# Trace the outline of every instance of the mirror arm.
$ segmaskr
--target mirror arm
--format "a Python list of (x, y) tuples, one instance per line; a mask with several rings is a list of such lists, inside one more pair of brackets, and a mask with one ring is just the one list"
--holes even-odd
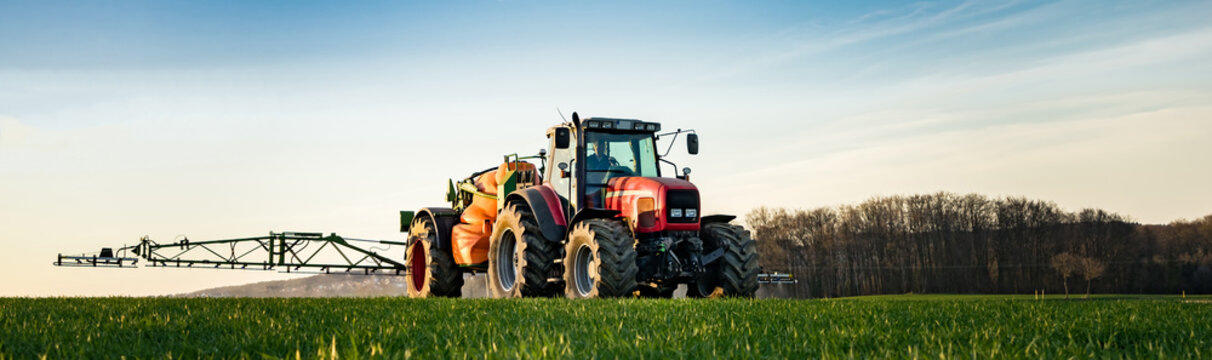
[(667, 156), (670, 152), (672, 148), (672, 147), (676, 142), (676, 140), (681, 131), (679, 130), (680, 131), (673, 133), (674, 137), (670, 142), (669, 145), (664, 153), (659, 156), (663, 157)]
[(677, 134), (682, 133), (696, 132), (695, 131), (694, 129), (686, 129), (684, 130), (679, 128), (675, 131), (654, 135), (658, 138), (664, 136)]
[(540, 160), (541, 164), (539, 171), (539, 174), (546, 174), (546, 151), (542, 149), (540, 149), (540, 153), (536, 156)]
[(664, 154), (661, 154), (658, 156), (663, 157), (667, 156), (670, 151), (671, 151), (672, 147), (676, 142), (678, 135), (682, 133), (696, 133), (694, 129), (685, 129), (687, 130), (679, 129), (675, 130), (677, 131), (655, 135), (655, 138), (658, 139), (661, 137), (669, 135), (674, 135), (674, 137), (671, 141)]

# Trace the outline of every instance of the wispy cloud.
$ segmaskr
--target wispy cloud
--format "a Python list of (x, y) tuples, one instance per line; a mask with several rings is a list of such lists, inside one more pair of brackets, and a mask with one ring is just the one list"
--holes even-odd
[[(944, 9), (914, 8), (864, 17), (839, 31), (847, 36), (755, 57), (715, 74), (711, 81), (725, 82), (757, 73), (783, 73), (791, 77), (805, 67), (820, 66), (849, 73), (831, 79), (844, 82), (865, 79), (856, 89), (840, 89), (826, 98), (804, 98), (802, 106), (834, 108), (782, 122), (767, 123), (782, 131), (770, 132), (762, 142), (745, 144), (747, 162), (717, 181), (730, 184), (762, 184), (764, 178), (795, 179), (796, 187), (763, 198), (733, 200), (752, 206), (774, 203), (795, 206), (816, 206), (860, 200), (875, 194), (945, 190), (1033, 196), (1060, 201), (1069, 207), (1101, 206), (1136, 214), (1146, 221), (1163, 222), (1178, 214), (1211, 210), (1186, 202), (1193, 197), (1212, 201), (1212, 193), (1192, 189), (1156, 188), (1147, 176), (1120, 173), (1145, 168), (1158, 176), (1191, 186), (1191, 179), (1210, 179), (1207, 171), (1188, 172), (1184, 165), (1198, 152), (1212, 151), (1191, 134), (1212, 134), (1212, 125), (1201, 119), (1212, 116), (1212, 62), (1212, 25), (1198, 19), (1210, 6), (1206, 3), (1145, 7), (1134, 4), (1090, 11), (1096, 4), (1072, 1), (1041, 4), (963, 4)], [(799, 89), (839, 86), (829, 83), (802, 85)], [(828, 58), (847, 59), (841, 64), (820, 60)], [(755, 185), (748, 191), (761, 192), (763, 185)], [(1163, 199), (1174, 201), (1168, 209)]]
[(769, 38), (752, 40), (771, 44), (772, 49), (743, 57), (701, 76), (686, 81), (687, 85), (692, 85), (722, 80), (781, 65), (811, 56), (823, 54), (846, 47), (875, 42), (892, 37), (902, 36), (937, 28), (947, 25), (997, 13), (1016, 6), (1018, 2), (1007, 2), (994, 4), (969, 1), (941, 8), (923, 3), (918, 3), (895, 10), (880, 10), (844, 22), (840, 26), (835, 24), (823, 25), (816, 20), (776, 32)]

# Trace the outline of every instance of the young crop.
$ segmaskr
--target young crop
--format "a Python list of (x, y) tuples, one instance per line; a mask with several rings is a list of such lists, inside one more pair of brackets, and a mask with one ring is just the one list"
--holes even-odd
[(886, 297), (822, 300), (613, 300), (571, 301), (560, 299), (477, 300), (384, 298), (366, 299), (223, 299), (101, 298), (0, 299), (0, 357), (97, 358), (199, 358), (646, 358), (811, 358), (832, 357), (951, 358), (1185, 357), (1202, 358), (1212, 357), (1212, 307), (1207, 298), (1098, 298), (1088, 301), (1033, 301), (1028, 297), (930, 297)]

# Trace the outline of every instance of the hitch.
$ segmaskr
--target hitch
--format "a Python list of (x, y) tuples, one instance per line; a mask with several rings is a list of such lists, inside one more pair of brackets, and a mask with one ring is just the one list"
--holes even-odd
[(705, 266), (719, 259), (724, 253), (726, 247), (721, 247), (703, 256), (702, 261), (702, 265)]

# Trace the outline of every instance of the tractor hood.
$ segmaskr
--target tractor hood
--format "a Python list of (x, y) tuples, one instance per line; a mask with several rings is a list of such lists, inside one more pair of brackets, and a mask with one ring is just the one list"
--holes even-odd
[(620, 177), (609, 179), (605, 196), (606, 209), (618, 210), (635, 232), (642, 233), (671, 230), (699, 230), (700, 205), (697, 187), (688, 181), (673, 178), (655, 177)]

